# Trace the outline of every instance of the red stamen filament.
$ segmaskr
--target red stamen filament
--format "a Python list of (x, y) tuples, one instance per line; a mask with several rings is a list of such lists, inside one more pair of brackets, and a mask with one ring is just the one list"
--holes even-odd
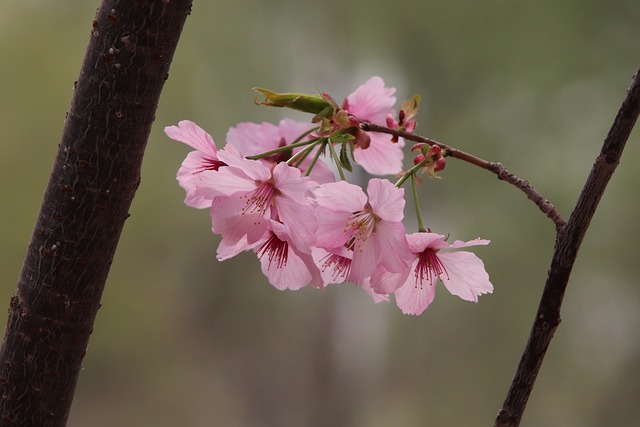
[(434, 285), (440, 275), (444, 274), (449, 277), (445, 267), (437, 256), (437, 251), (428, 248), (419, 254), (418, 255), (418, 262), (414, 271), (416, 282), (416, 287), (422, 289), (425, 279), (430, 286)]
[(288, 242), (280, 240), (275, 234), (272, 234), (270, 238), (260, 247), (256, 253), (259, 259), (266, 255), (268, 256), (269, 264), (269, 269), (271, 269), (272, 263), (275, 263), (275, 268), (281, 268), (287, 266), (288, 256)]

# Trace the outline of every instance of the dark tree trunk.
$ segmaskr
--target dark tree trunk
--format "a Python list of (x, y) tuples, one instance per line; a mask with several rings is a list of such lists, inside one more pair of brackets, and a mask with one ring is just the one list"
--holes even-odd
[(183, 26), (191, 7), (191, 0), (104, 0), (98, 9), (90, 34), (90, 39), (49, 182), (15, 293), (10, 302), (8, 321), (0, 357), (0, 426), (65, 426), (80, 369), (113, 256), (131, 203), (140, 181), (141, 162), (162, 88)]

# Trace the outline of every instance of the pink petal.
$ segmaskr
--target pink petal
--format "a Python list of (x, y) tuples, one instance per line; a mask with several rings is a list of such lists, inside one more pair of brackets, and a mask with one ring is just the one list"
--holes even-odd
[[(310, 179), (318, 184), (322, 184), (326, 183), (335, 182), (336, 179), (334, 174), (329, 168), (322, 160), (318, 159), (310, 173), (309, 176)], [(300, 164), (300, 168), (303, 172), (307, 171), (312, 161), (311, 155)]]
[(347, 227), (351, 213), (347, 211), (336, 211), (319, 206), (315, 209), (318, 223), (318, 227), (316, 235), (316, 245), (327, 249), (336, 248), (344, 245), (347, 240), (353, 235), (353, 229)]
[(367, 197), (359, 186), (342, 181), (322, 184), (314, 190), (315, 197), (318, 205), (322, 206), (334, 211), (343, 211), (352, 213), (363, 209), (367, 201)]
[(235, 168), (222, 167), (217, 171), (207, 171), (199, 176), (196, 182), (195, 194), (206, 199), (213, 199), (222, 196), (229, 196), (239, 192), (247, 192), (255, 189), (255, 181), (246, 176), (242, 170)]
[[(259, 161), (246, 159), (240, 153), (233, 145), (227, 144), (224, 148), (218, 152), (218, 158), (228, 165), (228, 167), (237, 169), (241, 171), (250, 179), (257, 181), (265, 181), (271, 178), (271, 170)], [(219, 171), (227, 169), (225, 168), (220, 168)]]
[(268, 227), (268, 221), (263, 215), (256, 213), (243, 213), (242, 209), (245, 205), (245, 201), (239, 197), (229, 197), (222, 202), (211, 211), (212, 229), (216, 232), (221, 234), (224, 238), (228, 240), (228, 244), (233, 245), (241, 239), (246, 236), (248, 244), (252, 244), (262, 238)]
[[(374, 178), (369, 181), (367, 191), (369, 197), (369, 201), (375, 214), (384, 221), (399, 222), (403, 220), (403, 212), (405, 204), (404, 193), (404, 189), (397, 188), (390, 182), (384, 179)], [(404, 231), (403, 238), (404, 240)]]
[(434, 233), (424, 232), (419, 232), (417, 233), (413, 233), (406, 236), (407, 241), (410, 249), (414, 254), (418, 254), (424, 251), (427, 247), (437, 249), (441, 247), (446, 247), (450, 246), (443, 240), (446, 236)]
[(403, 149), (403, 144), (400, 142), (396, 143), (392, 143), (389, 136), (380, 133), (368, 132), (371, 142), (368, 148), (364, 149), (356, 148), (354, 151), (354, 160), (365, 169), (368, 173), (379, 176), (390, 175), (396, 175), (402, 171), (404, 154)]
[(392, 95), (395, 93), (395, 88), (385, 88), (383, 79), (375, 75), (358, 88), (351, 94), (347, 98), (350, 113), (354, 115), (360, 119), (383, 125), (386, 121), (386, 116), (392, 113), (392, 108), (397, 99)]
[(212, 137), (205, 131), (192, 121), (186, 120), (178, 122), (178, 126), (167, 126), (164, 130), (167, 136), (177, 141), (182, 142), (206, 154), (215, 156), (216, 151), (216, 147)]
[(351, 263), (352, 253), (343, 246), (329, 251), (323, 248), (315, 247), (311, 247), (311, 254), (315, 264), (318, 268), (324, 284), (341, 283), (349, 281), (349, 276)]
[(383, 294), (390, 294), (394, 292), (405, 283), (409, 274), (412, 271), (408, 266), (403, 273), (392, 273), (379, 266), (371, 277), (371, 284), (372, 288), (376, 293)]
[(294, 250), (290, 246), (286, 265), (278, 268), (274, 263), (270, 262), (268, 257), (264, 256), (260, 258), (261, 267), (263, 272), (273, 286), (280, 290), (290, 289), (291, 290), (298, 290), (310, 283), (312, 277), (307, 266), (298, 253)]
[(260, 241), (250, 245), (247, 241), (246, 236), (245, 236), (233, 244), (230, 243), (228, 239), (222, 239), (217, 249), (217, 256), (218, 261), (223, 261), (231, 258), (235, 256), (244, 251), (252, 249), (256, 246), (260, 244)]
[(196, 194), (198, 187), (201, 186), (201, 175), (212, 171), (202, 170), (203, 156), (200, 151), (193, 151), (188, 153), (177, 174), (177, 179), (180, 185), (186, 192), (186, 197), (184, 203), (189, 206), (200, 209), (210, 207), (213, 197), (206, 197), (201, 194)]
[(279, 137), (285, 140), (287, 144), (290, 144), (303, 134), (309, 130), (312, 124), (305, 122), (299, 122), (289, 119), (282, 119), (278, 125)]
[(302, 205), (291, 201), (285, 198), (279, 198), (277, 204), (278, 214), (289, 237), (288, 239), (300, 252), (308, 253), (311, 246), (316, 242), (316, 232), (318, 228), (314, 209), (310, 204)]
[(482, 245), (487, 245), (491, 242), (489, 240), (477, 238), (475, 239), (470, 241), (464, 242), (465, 241), (456, 240), (453, 244), (449, 245), (450, 249), (466, 247)]
[[(270, 260), (268, 254), (261, 254), (260, 259), (263, 272), (273, 286), (281, 290), (287, 289), (296, 290), (310, 284), (315, 287), (323, 287), (323, 285), (320, 273), (315, 265), (311, 256), (300, 252), (292, 245), (288, 244), (287, 258), (284, 263), (274, 259)], [(286, 231), (282, 224), (275, 221), (270, 221), (273, 235), (282, 242), (289, 242)]]
[(388, 222), (382, 221), (377, 224), (375, 233), (370, 237), (379, 242), (380, 247), (385, 249), (381, 253), (379, 264), (385, 267), (388, 271), (396, 273), (402, 273), (406, 271), (409, 264), (415, 257), (409, 250), (405, 234), (404, 224), (400, 222)]
[(377, 304), (381, 302), (389, 302), (389, 295), (387, 294), (382, 294), (375, 292), (371, 286), (370, 280), (366, 279), (365, 280), (361, 286), (370, 297), (372, 297), (373, 301)]
[(458, 296), (464, 300), (477, 302), (479, 294), (492, 293), (493, 287), (481, 259), (471, 252), (460, 251), (448, 253), (439, 252), (438, 257), (447, 271), (440, 275), (440, 279), (451, 294)]
[(273, 170), (273, 181), (275, 186), (281, 194), (281, 195), (294, 202), (300, 204), (310, 204), (310, 203), (307, 197), (308, 190), (311, 186), (311, 182), (309, 178), (303, 177), (299, 169), (289, 166), (284, 162), (278, 164)]
[(435, 297), (435, 283), (431, 284), (425, 284), (421, 286), (416, 286), (416, 281), (412, 274), (409, 276), (403, 285), (398, 289), (394, 293), (397, 305), (404, 314), (417, 315), (422, 314), (427, 307), (431, 304)]
[(356, 249), (354, 250), (351, 271), (350, 280), (356, 282), (360, 283), (373, 274), (377, 267), (378, 262), (380, 258), (382, 249), (378, 240), (371, 237), (365, 241), (360, 241), (356, 242)]
[(274, 124), (265, 122), (263, 123), (242, 122), (233, 127), (228, 130), (226, 139), (227, 143), (231, 144), (237, 148), (244, 156), (249, 156), (259, 154), (277, 148), (280, 143), (280, 136), (278, 127)]

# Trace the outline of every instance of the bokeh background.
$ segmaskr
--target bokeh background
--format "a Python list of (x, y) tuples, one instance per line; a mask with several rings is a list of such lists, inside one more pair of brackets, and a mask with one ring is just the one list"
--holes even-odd
[[(640, 59), (640, 8), (635, 0), (445, 1), (327, 1), (322, 2), (237, 0), (230, 2), (196, 0), (187, 23), (162, 97), (144, 161), (143, 177), (118, 249), (76, 393), (68, 426), (390, 426), (490, 426), (503, 400), (529, 332), (553, 249), (554, 227), (523, 195), (485, 171), (451, 160), (441, 180), (427, 180), (422, 189), (422, 207), (428, 226), (455, 239), (489, 238), (493, 244), (476, 250), (485, 262), (496, 291), (476, 304), (461, 301), (439, 288), (435, 302), (421, 317), (403, 316), (392, 304), (373, 304), (367, 295), (350, 285), (279, 293), (266, 282), (252, 253), (221, 263), (214, 260), (218, 239), (210, 234), (208, 213), (187, 208), (174, 176), (189, 148), (165, 138), (162, 128), (186, 118), (199, 122), (221, 144), (229, 127), (241, 121), (279, 121), (287, 112), (255, 106), (251, 87), (259, 86), (281, 91), (327, 91), (340, 100), (373, 74), (397, 88), (399, 101), (419, 92), (424, 97), (418, 130), (423, 134), (504, 165), (532, 183), (568, 216)], [(640, 237), (640, 168), (640, 132), (636, 129), (584, 242), (565, 300), (562, 323), (554, 339), (525, 414), (522, 426), (633, 426), (640, 417), (640, 266), (637, 242)], [(6, 306), (14, 289), (48, 176), (89, 35), (97, 0), (4, 0), (0, 20), (0, 298)]]

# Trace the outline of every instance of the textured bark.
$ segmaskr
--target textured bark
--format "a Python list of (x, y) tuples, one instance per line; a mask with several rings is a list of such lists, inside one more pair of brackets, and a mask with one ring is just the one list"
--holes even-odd
[(91, 30), (89, 43), (48, 185), (15, 293), (11, 299), (7, 326), (0, 356), (0, 426), (65, 426), (80, 369), (113, 256), (131, 203), (140, 181), (141, 162), (160, 94), (183, 26), (191, 7), (191, 0), (104, 0), (99, 7)]
[(561, 321), (560, 310), (573, 265), (577, 257), (580, 246), (608, 183), (618, 165), (625, 145), (640, 113), (640, 69), (635, 75), (631, 85), (589, 175), (574, 209), (566, 225), (559, 230), (552, 262), (536, 316), (529, 338), (513, 380), (502, 407), (495, 421), (495, 427), (517, 427), (520, 423), (522, 416), (547, 350), (554, 333)]

